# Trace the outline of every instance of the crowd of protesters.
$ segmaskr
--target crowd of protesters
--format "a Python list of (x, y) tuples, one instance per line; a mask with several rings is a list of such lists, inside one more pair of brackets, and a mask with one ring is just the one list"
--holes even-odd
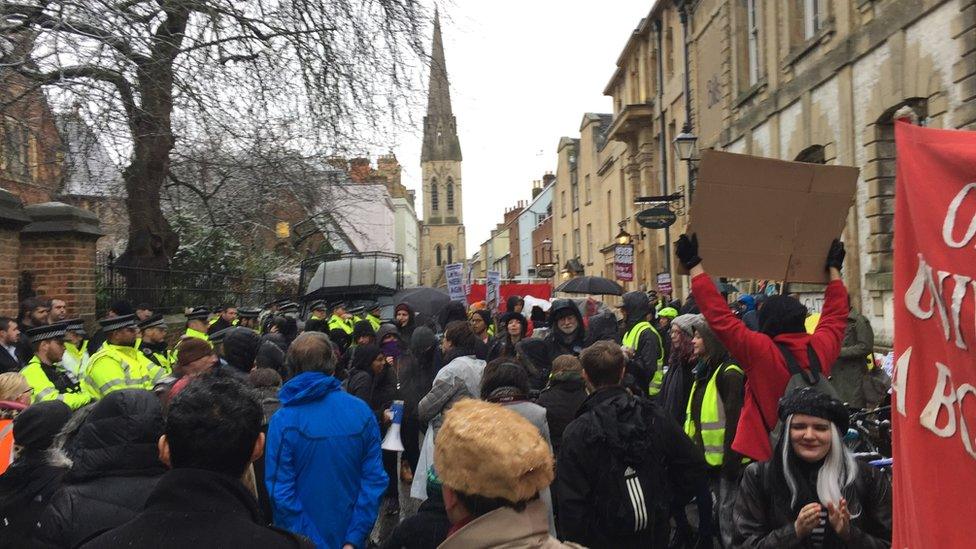
[[(500, 312), (454, 302), (433, 319), (416, 314), (409, 303), (399, 303), (385, 321), (377, 304), (353, 308), (344, 303), (312, 302), (303, 320), (298, 303), (283, 299), (258, 308), (188, 309), (179, 338), (166, 334), (171, 324), (147, 304), (115, 303), (90, 337), (82, 320), (69, 318), (70, 302), (33, 298), (23, 301), (19, 318), (0, 318), (0, 547), (296, 547), (345, 548), (523, 547), (668, 548), (890, 547), (891, 532), (890, 479), (845, 446), (851, 408), (877, 405), (886, 391), (872, 385), (868, 363), (873, 344), (869, 325), (852, 309), (840, 276), (845, 249), (835, 240), (825, 263), (830, 279), (819, 318), (809, 330), (809, 311), (792, 295), (744, 296), (731, 304), (704, 269), (696, 236), (682, 236), (675, 246), (678, 259), (691, 275), (691, 295), (684, 304), (637, 291), (624, 294), (617, 313), (556, 298), (546, 314), (512, 296)], [(396, 526), (378, 536), (376, 523), (390, 517)], [(418, 509), (400, 504), (409, 498), (421, 501)]]

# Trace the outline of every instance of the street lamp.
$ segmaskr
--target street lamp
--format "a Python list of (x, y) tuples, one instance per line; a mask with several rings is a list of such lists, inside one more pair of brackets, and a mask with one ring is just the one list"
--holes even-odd
[(631, 240), (631, 236), (622, 226), (620, 231), (615, 238), (615, 242), (620, 245), (625, 245), (630, 244)]
[(676, 155), (681, 161), (692, 161), (698, 159), (697, 136), (691, 133), (691, 129), (690, 124), (685, 124), (685, 126), (680, 134), (676, 136), (673, 142)]

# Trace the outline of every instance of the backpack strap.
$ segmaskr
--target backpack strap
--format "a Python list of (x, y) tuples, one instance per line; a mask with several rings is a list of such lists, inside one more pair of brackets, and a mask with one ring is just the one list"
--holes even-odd
[(808, 343), (807, 347), (808, 355), (810, 362), (810, 367), (809, 372), (800, 367), (794, 356), (784, 344), (780, 343), (775, 344), (786, 362), (787, 368), (791, 377), (800, 374), (809, 385), (814, 385), (819, 382), (820, 378), (821, 369), (819, 360)]

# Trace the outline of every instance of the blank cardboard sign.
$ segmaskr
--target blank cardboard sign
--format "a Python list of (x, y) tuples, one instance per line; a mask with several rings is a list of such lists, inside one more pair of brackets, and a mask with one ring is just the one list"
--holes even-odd
[(859, 169), (852, 167), (794, 162), (709, 150), (703, 152), (690, 214), (689, 233), (697, 232), (700, 246), (699, 255), (704, 259), (709, 274), (728, 277), (814, 283), (828, 283), (824, 265), (831, 241), (841, 235), (855, 194)]

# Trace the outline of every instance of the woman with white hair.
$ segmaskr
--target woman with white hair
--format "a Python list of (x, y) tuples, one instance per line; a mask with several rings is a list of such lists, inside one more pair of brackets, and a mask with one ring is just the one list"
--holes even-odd
[(779, 401), (779, 417), (782, 422), (779, 441), (769, 462), (753, 463), (745, 471), (734, 510), (735, 535), (734, 546), (752, 548), (787, 548), (792, 547), (831, 548), (888, 548), (891, 544), (891, 484), (871, 466), (857, 461), (841, 440), (848, 427), (848, 410), (841, 402), (808, 386), (792, 391)]

